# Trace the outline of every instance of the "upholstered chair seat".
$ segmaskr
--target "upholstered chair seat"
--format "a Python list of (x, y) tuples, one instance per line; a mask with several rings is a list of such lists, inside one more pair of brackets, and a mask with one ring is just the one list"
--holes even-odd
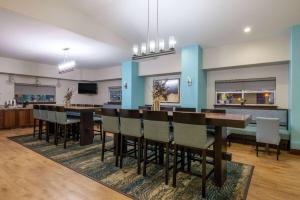
[[(120, 156), (120, 168), (124, 167), (123, 166), (123, 160), (124, 154), (128, 155), (129, 154), (134, 154), (134, 157), (137, 158), (137, 173), (140, 174), (141, 166), (141, 159), (142, 161), (141, 155), (143, 131), (142, 124), (141, 116), (140, 115), (139, 110), (135, 110), (121, 109), (120, 112), (120, 126), (121, 140), (120, 149), (121, 147)], [(129, 141), (130, 141), (134, 142), (131, 144), (134, 148), (128, 151), (127, 149), (127, 145), (129, 145)], [(124, 145), (126, 148), (126, 150), (124, 150)]]
[[(177, 159), (178, 150), (180, 147), (182, 152), (184, 148), (188, 154), (188, 173), (191, 173), (191, 155), (190, 153), (192, 149), (194, 153), (201, 155), (201, 159), (202, 169), (201, 173), (202, 181), (202, 197), (206, 197), (206, 181), (212, 171), (207, 175), (206, 170), (206, 153), (209, 147), (213, 145), (215, 141), (214, 137), (208, 134), (207, 133), (207, 128), (205, 114), (201, 113), (183, 112), (174, 112), (173, 115), (174, 137), (174, 152), (173, 183), (173, 187), (176, 187), (177, 164), (178, 164)], [(184, 153), (181, 153), (181, 160), (185, 161), (184, 157)], [(181, 171), (184, 171), (184, 167), (182, 167)]]
[[(104, 160), (104, 153), (107, 151), (114, 150), (115, 158), (116, 156), (115, 164), (117, 167), (119, 163), (119, 159), (120, 139), (120, 122), (119, 115), (117, 109), (106, 108), (102, 108), (101, 112), (102, 116), (102, 131), (103, 137), (102, 146), (101, 159), (102, 163)], [(114, 144), (113, 148), (107, 149), (105, 148), (106, 142), (106, 134), (107, 132), (112, 133), (114, 136)]]
[[(146, 176), (146, 167), (148, 160), (148, 144), (150, 143), (154, 144), (155, 151), (156, 153), (156, 148), (158, 145), (164, 148), (165, 148), (166, 155), (165, 168), (165, 184), (168, 184), (169, 170), (169, 155), (170, 145), (172, 141), (172, 137), (170, 131), (170, 125), (168, 115), (168, 111), (148, 111), (144, 110), (143, 112), (144, 124), (144, 160), (143, 175)], [(163, 151), (160, 151), (161, 154), (163, 154)], [(160, 156), (163, 158), (163, 155)]]
[(258, 155), (259, 145), (260, 143), (265, 144), (269, 144), (276, 145), (277, 147), (277, 160), (278, 160), (280, 152), (280, 141), (281, 141), (279, 129), (280, 129), (280, 119), (278, 118), (270, 118), (258, 117), (256, 118), (257, 128), (256, 139), (256, 143), (257, 157)]

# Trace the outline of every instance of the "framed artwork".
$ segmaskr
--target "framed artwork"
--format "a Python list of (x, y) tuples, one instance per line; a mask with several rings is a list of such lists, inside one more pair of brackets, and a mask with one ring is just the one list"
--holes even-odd
[(163, 89), (164, 92), (162, 94), (161, 93), (159, 98), (161, 103), (180, 103), (180, 80), (179, 78), (176, 78), (172, 79), (168, 79), (154, 80), (153, 83), (153, 88), (156, 86), (158, 86)]
[(122, 96), (122, 87), (109, 87), (110, 102), (121, 102)]

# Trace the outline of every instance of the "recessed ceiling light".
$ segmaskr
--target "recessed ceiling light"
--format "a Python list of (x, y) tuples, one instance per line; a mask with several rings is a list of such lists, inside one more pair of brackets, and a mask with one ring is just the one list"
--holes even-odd
[(250, 29), (252, 28), (248, 26), (244, 28), (244, 33), (250, 33), (252, 29)]

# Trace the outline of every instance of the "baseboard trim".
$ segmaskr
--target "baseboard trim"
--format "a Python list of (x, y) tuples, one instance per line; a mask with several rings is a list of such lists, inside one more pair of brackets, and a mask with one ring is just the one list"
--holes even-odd
[(300, 150), (296, 149), (290, 149), (290, 153), (294, 155), (300, 155)]

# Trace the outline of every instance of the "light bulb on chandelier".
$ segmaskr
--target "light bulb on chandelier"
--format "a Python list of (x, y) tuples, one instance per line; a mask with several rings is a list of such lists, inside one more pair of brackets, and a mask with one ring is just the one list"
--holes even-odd
[(58, 66), (59, 72), (60, 74), (72, 71), (74, 70), (76, 66), (76, 62), (74, 60), (70, 60), (69, 58), (68, 51), (71, 49), (67, 48), (65, 48), (63, 49), (64, 53), (64, 59), (63, 63), (59, 64)]
[(150, 11), (150, 5), (149, 0), (148, 1), (148, 14), (147, 35), (147, 42), (145, 42), (141, 43), (140, 47), (136, 43), (133, 47), (133, 54), (132, 59), (135, 60), (148, 58), (161, 56), (164, 55), (172, 54), (176, 53), (175, 49), (176, 43), (175, 36), (171, 36), (167, 39), (169, 39), (168, 44), (167, 43), (168, 47), (167, 50), (165, 46), (165, 41), (163, 38), (159, 38), (159, 26), (158, 22), (159, 22), (158, 14), (159, 9), (158, 8), (158, 0), (157, 1), (156, 14), (157, 12), (156, 25), (156, 29), (157, 27), (156, 34), (156, 39), (152, 40), (149, 40), (149, 36), (150, 30), (149, 32), (150, 19), (149, 15)]

